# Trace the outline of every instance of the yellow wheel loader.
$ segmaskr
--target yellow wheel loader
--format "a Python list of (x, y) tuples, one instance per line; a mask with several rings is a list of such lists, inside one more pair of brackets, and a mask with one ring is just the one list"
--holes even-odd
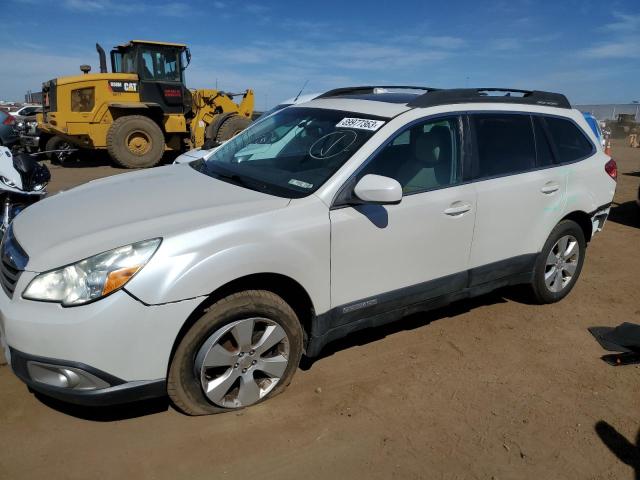
[[(91, 149), (106, 149), (113, 160), (121, 166), (129, 168), (143, 168), (158, 165), (166, 151), (180, 152), (186, 149), (214, 145), (234, 136), (250, 124), (254, 105), (253, 90), (248, 90), (238, 95), (212, 89), (190, 90), (185, 86), (184, 71), (192, 59), (187, 45), (171, 43), (133, 40), (112, 50), (110, 55), (112, 73), (108, 73), (105, 51), (96, 43), (100, 61), (100, 73), (90, 74), (90, 66), (83, 64), (80, 68), (84, 74), (57, 78), (43, 83), (43, 113), (38, 115), (38, 126), (41, 131), (41, 148), (46, 150)], [(233, 101), (238, 96), (243, 97), (239, 104)]]

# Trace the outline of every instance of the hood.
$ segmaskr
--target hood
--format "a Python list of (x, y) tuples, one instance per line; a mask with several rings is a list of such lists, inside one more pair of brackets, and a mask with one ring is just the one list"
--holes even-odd
[(257, 192), (212, 178), (196, 171), (188, 165), (171, 165), (96, 180), (67, 191), (61, 192), (32, 205), (19, 214), (13, 222), (14, 236), (30, 258), (26, 270), (40, 272), (59, 267), (116, 247), (151, 238), (165, 237), (258, 214), (287, 206), (290, 200)]

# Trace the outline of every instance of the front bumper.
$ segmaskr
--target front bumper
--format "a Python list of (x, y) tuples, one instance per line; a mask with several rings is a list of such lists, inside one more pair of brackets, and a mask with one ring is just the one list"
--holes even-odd
[[(54, 303), (36, 302), (23, 299), (20, 294), (35, 274), (25, 271), (19, 279), (12, 299), (0, 288), (0, 336), (8, 354), (10, 364), (16, 375), (34, 390), (69, 402), (96, 405), (125, 402), (164, 394), (167, 370), (174, 343), (184, 322), (200, 303), (202, 299), (193, 299), (162, 305), (145, 305), (122, 290), (98, 301), (82, 306), (66, 308)], [(29, 370), (29, 362), (38, 362), (49, 365), (65, 367), (82, 375), (83, 371), (104, 381), (91, 389), (81, 389), (57, 386), (34, 379)]]
[[(56, 399), (75, 404), (90, 406), (102, 406), (126, 403), (159, 397), (166, 395), (166, 380), (128, 382), (86, 365), (72, 362), (29, 355), (14, 349), (10, 349), (10, 361), (13, 372), (34, 391)], [(91, 376), (100, 380), (103, 388), (73, 388), (52, 385), (36, 377), (32, 374), (34, 366), (45, 365), (58, 368), (60, 372), (85, 372)]]

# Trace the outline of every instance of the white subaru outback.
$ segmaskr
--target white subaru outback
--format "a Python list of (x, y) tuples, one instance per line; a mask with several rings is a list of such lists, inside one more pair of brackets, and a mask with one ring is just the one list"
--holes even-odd
[(310, 102), (282, 110), (228, 141), (207, 159), (101, 179), (48, 198), (20, 213), (2, 241), (0, 271), (0, 329), (3, 346), (14, 373), (35, 391), (73, 403), (104, 405), (169, 394), (176, 407), (188, 414), (206, 414), (249, 406), (279, 393), (290, 383), (302, 355), (316, 356), (327, 343), (361, 329), (395, 321), (412, 312), (422, 311), (509, 285), (528, 284), (538, 303), (557, 302), (569, 293), (580, 275), (588, 242), (604, 225), (616, 186), (616, 165), (603, 151), (581, 113), (571, 108), (564, 95), (537, 91), (358, 87), (331, 91)]

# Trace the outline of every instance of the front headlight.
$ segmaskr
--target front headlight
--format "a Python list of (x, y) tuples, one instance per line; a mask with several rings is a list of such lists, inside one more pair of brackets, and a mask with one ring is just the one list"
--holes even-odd
[(4, 183), (7, 187), (15, 188), (19, 188), (18, 187), (14, 182), (14, 181), (0, 175), (0, 182)]
[(30, 282), (23, 295), (25, 299), (60, 303), (64, 306), (77, 306), (101, 298), (123, 287), (137, 272), (141, 270), (154, 254), (161, 242), (159, 238), (139, 242), (111, 250), (94, 256), (65, 267), (38, 275)]
[(7, 186), (14, 188), (17, 188), (17, 185), (11, 180), (3, 176), (0, 176), (0, 181)]

